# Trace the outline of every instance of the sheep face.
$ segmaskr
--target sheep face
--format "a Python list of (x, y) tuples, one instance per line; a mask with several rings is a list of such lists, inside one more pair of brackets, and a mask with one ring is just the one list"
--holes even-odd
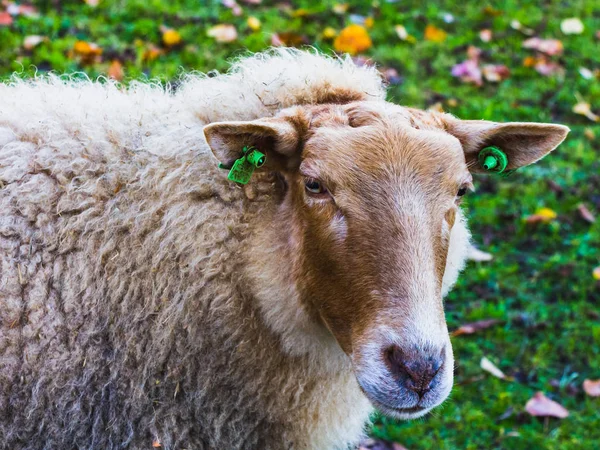
[(526, 124), (501, 124), (479, 121), (461, 121), (451, 116), (403, 108), (389, 103), (372, 101), (345, 104), (298, 107), (282, 111), (278, 117), (248, 122), (213, 123), (204, 130), (208, 141), (219, 160), (230, 163), (238, 157), (242, 146), (251, 144), (267, 152), (267, 169), (282, 174), (286, 187), (278, 212), (292, 249), (285, 260), (278, 261), (279, 270), (289, 274), (291, 287), (297, 294), (303, 314), (329, 331), (350, 360), (360, 387), (374, 405), (386, 414), (401, 418), (419, 417), (445, 400), (451, 389), (453, 377), (453, 357), (441, 299), (454, 282), (463, 263), (469, 236), (460, 209), (460, 202), (472, 185), (471, 172), (478, 171), (477, 154), (484, 145), (499, 145), (508, 155), (510, 169), (533, 162), (551, 150), (565, 138), (567, 128), (556, 125)]

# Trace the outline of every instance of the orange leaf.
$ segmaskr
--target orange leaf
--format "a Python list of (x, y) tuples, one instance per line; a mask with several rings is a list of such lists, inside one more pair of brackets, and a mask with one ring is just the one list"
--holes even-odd
[(444, 41), (447, 37), (447, 33), (443, 30), (438, 28), (433, 25), (427, 25), (425, 29), (425, 39), (429, 41), (440, 43)]
[(123, 77), (124, 77), (124, 73), (122, 65), (119, 60), (114, 59), (111, 63), (108, 70), (108, 75), (109, 77), (118, 81), (122, 81)]
[(339, 52), (344, 52), (352, 54), (356, 54), (364, 51), (368, 49), (372, 46), (372, 41), (365, 27), (357, 24), (352, 24), (343, 29), (334, 41), (334, 49)]
[(525, 218), (526, 223), (530, 224), (541, 223), (547, 223), (552, 221), (557, 218), (556, 212), (549, 208), (541, 208), (536, 211), (536, 213)]
[(600, 395), (600, 379), (596, 380), (585, 379), (583, 383), (583, 388), (587, 395), (594, 397), (599, 397)]
[(525, 404), (525, 409), (531, 416), (550, 417), (565, 418), (569, 416), (568, 410), (558, 403), (545, 396), (543, 392), (538, 392)]
[(154, 448), (158, 448), (162, 447), (162, 446), (158, 438), (156, 438), (152, 443), (152, 447)]

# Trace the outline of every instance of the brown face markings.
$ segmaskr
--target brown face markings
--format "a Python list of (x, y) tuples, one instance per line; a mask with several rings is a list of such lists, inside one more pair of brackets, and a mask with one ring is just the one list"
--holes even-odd
[[(388, 326), (400, 331), (410, 331), (411, 310), (428, 308), (431, 322), (445, 328), (440, 289), (446, 261), (450, 230), (454, 224), (456, 209), (456, 193), (468, 175), (461, 146), (456, 139), (439, 129), (437, 119), (427, 124), (427, 112), (415, 117), (406, 109), (388, 104), (360, 102), (346, 105), (327, 105), (313, 108), (299, 171), (289, 176), (291, 209), (300, 244), (299, 269), (296, 279), (305, 306), (330, 329), (346, 353), (350, 354), (356, 346), (367, 340), (368, 331), (376, 324)], [(327, 187), (329, 195), (314, 197), (305, 188), (306, 179), (317, 180)], [(414, 126), (415, 120), (419, 122), (418, 130)]]

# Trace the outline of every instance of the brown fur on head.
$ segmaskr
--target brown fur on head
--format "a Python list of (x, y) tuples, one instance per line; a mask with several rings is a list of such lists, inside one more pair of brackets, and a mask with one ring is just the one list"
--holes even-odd
[[(298, 107), (283, 110), (277, 117), (247, 122), (214, 123), (204, 128), (208, 143), (219, 160), (230, 163), (239, 157), (242, 146), (251, 144), (268, 153), (266, 169), (280, 173), (285, 178), (286, 191), (275, 219), (283, 226), (269, 228), (265, 233), (279, 233), (280, 251), (272, 257), (288, 286), (267, 291), (279, 309), (289, 301), (289, 308), (299, 309), (283, 327), (300, 327), (299, 316), (329, 331), (351, 361), (359, 384), (371, 401), (384, 412), (403, 418), (419, 416), (443, 401), (451, 390), (453, 359), (443, 310), (442, 297), (455, 280), (463, 262), (468, 236), (459, 206), (461, 197), (472, 184), (471, 172), (478, 171), (477, 154), (485, 145), (497, 145), (508, 154), (510, 169), (532, 163), (551, 151), (565, 138), (568, 128), (558, 125), (517, 123), (501, 124), (483, 121), (463, 121), (448, 115), (404, 108), (387, 102), (360, 102)], [(299, 306), (286, 297), (298, 298)]]

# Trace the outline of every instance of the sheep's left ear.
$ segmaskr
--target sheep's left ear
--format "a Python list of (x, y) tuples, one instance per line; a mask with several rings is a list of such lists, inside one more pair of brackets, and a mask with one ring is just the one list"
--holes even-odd
[(250, 121), (217, 122), (207, 125), (203, 130), (207, 141), (214, 155), (220, 162), (229, 167), (241, 156), (244, 146), (253, 146), (266, 155), (266, 163), (264, 167), (271, 170), (290, 170), (299, 165), (302, 141), (307, 127), (307, 122), (302, 114), (296, 111), (296, 114), (273, 118), (267, 118)]
[(565, 139), (570, 129), (564, 125), (520, 122), (499, 123), (487, 121), (467, 120), (462, 120), (449, 116), (445, 118), (446, 131), (458, 138), (464, 149), (466, 161), (471, 171), (476, 172), (484, 171), (477, 162), (479, 151), (488, 146), (497, 146), (507, 154), (508, 158), (507, 170), (515, 169), (534, 163), (556, 148)]

